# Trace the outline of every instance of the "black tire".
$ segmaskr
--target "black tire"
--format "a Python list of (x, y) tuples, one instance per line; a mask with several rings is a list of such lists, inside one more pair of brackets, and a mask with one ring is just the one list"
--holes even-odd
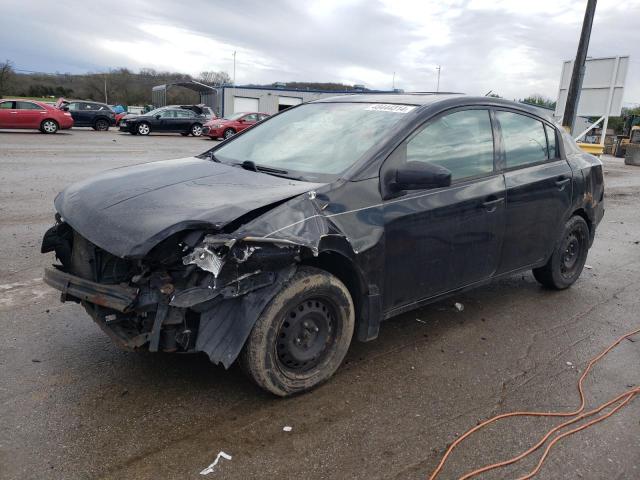
[(149, 124), (145, 122), (141, 122), (136, 125), (135, 129), (137, 134), (144, 136), (148, 136), (151, 131), (151, 128)]
[(189, 132), (180, 132), (180, 135), (185, 136), (185, 137), (189, 135)]
[(234, 129), (228, 128), (223, 133), (223, 138), (226, 139), (230, 138), (231, 137), (236, 133)]
[(196, 123), (192, 125), (189, 132), (192, 136), (196, 137), (200, 137), (202, 134), (202, 125), (198, 123)]
[(537, 281), (547, 288), (561, 290), (570, 287), (579, 277), (587, 259), (590, 235), (589, 228), (585, 220), (579, 216), (574, 216), (567, 221), (561, 238), (548, 262), (540, 268), (533, 269), (533, 274)]
[(103, 119), (97, 119), (94, 123), (94, 127), (93, 125), (94, 130), (99, 131), (108, 131), (109, 129), (109, 123), (107, 120)]
[(40, 129), (40, 131), (45, 134), (54, 134), (58, 131), (59, 127), (58, 123), (54, 120), (50, 119), (46, 119), (41, 122)]
[(250, 378), (262, 388), (278, 396), (287, 396), (315, 388), (333, 375), (345, 357), (353, 334), (355, 319), (353, 303), (350, 294), (342, 282), (327, 272), (313, 267), (300, 267), (293, 277), (267, 305), (254, 326), (240, 356), (241, 365)]

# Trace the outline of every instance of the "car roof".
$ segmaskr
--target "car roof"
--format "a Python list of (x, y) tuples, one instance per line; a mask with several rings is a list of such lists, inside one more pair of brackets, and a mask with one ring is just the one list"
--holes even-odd
[(554, 121), (549, 112), (543, 109), (533, 106), (500, 98), (481, 96), (471, 96), (460, 93), (418, 93), (386, 94), (364, 94), (344, 95), (320, 99), (309, 103), (380, 103), (389, 104), (412, 105), (421, 107), (434, 106), (441, 103), (445, 103), (450, 107), (462, 106), (481, 105), (512, 108), (538, 116), (554, 123)]

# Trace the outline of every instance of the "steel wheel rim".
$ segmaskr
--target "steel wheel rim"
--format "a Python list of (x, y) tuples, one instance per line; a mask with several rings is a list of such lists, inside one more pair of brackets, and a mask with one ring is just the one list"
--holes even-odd
[(198, 125), (196, 125), (192, 127), (192, 135), (195, 136), (201, 136), (202, 132), (202, 127)]
[(335, 344), (337, 337), (337, 309), (328, 299), (317, 297), (303, 300), (287, 311), (277, 333), (276, 342), (276, 356), (280, 369), (286, 372), (297, 374), (308, 372), (324, 362)]
[(43, 128), (46, 132), (51, 133), (55, 131), (56, 129), (56, 125), (51, 121), (45, 121), (43, 125)]
[(560, 261), (560, 271), (563, 277), (570, 278), (576, 274), (580, 267), (583, 249), (584, 249), (584, 239), (580, 232), (576, 230), (572, 230), (564, 239), (562, 253)]

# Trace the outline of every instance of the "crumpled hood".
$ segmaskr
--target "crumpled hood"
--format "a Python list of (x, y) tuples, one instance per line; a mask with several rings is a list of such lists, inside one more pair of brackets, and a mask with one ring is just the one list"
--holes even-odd
[(154, 246), (174, 233), (193, 228), (218, 228), (255, 209), (279, 202), (317, 188), (323, 184), (303, 182), (245, 170), (241, 168), (193, 157), (183, 159), (155, 162), (111, 170), (68, 187), (55, 198), (56, 210), (68, 224), (85, 238), (106, 251), (121, 257), (140, 258), (147, 254)]

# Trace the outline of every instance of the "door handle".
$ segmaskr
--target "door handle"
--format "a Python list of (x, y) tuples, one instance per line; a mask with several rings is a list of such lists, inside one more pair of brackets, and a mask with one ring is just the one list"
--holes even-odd
[(555, 183), (559, 190), (563, 190), (565, 186), (571, 179), (566, 177), (559, 177), (556, 181)]
[(490, 196), (482, 204), (482, 205), (489, 213), (494, 212), (499, 204), (504, 201), (504, 197), (500, 197)]

